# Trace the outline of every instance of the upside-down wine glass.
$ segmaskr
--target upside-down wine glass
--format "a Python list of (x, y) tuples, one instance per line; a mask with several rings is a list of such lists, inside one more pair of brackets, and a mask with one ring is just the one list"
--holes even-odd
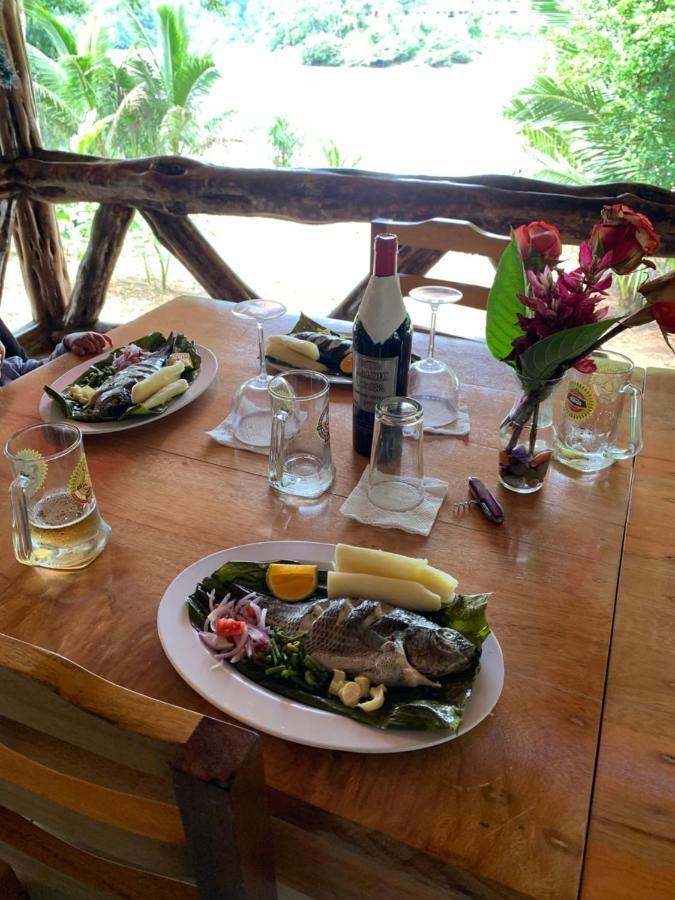
[(269, 446), (270, 442), (272, 419), (272, 411), (268, 387), (272, 377), (266, 371), (263, 323), (281, 316), (286, 312), (286, 307), (278, 301), (256, 299), (237, 303), (232, 310), (232, 314), (240, 318), (256, 320), (259, 347), (260, 369), (258, 374), (240, 385), (233, 398), (234, 434), (237, 440), (252, 446)]
[(430, 285), (414, 288), (409, 293), (410, 298), (431, 306), (431, 317), (427, 357), (412, 364), (410, 368), (408, 390), (408, 395), (422, 404), (424, 411), (424, 427), (440, 427), (452, 423), (458, 417), (459, 399), (459, 381), (454, 371), (447, 365), (434, 357), (434, 348), (437, 312), (440, 305), (459, 302), (463, 295), (457, 289), (441, 286)]

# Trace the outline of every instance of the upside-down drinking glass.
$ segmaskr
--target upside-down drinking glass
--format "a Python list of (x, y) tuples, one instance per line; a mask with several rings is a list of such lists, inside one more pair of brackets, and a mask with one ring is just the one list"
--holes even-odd
[(410, 365), (408, 395), (421, 403), (424, 409), (424, 421), (426, 427), (440, 427), (456, 420), (459, 406), (459, 381), (454, 371), (447, 365), (434, 357), (434, 348), (437, 312), (440, 305), (459, 302), (463, 295), (456, 289), (443, 286), (428, 285), (412, 289), (408, 295), (413, 299), (431, 306), (431, 317), (427, 357)]
[(259, 347), (260, 369), (258, 374), (240, 385), (233, 398), (233, 429), (235, 437), (243, 443), (253, 446), (269, 446), (272, 422), (272, 410), (268, 388), (272, 377), (266, 372), (263, 326), (263, 322), (280, 317), (286, 312), (286, 307), (278, 301), (256, 299), (238, 303), (232, 308), (232, 314), (238, 317), (256, 321)]

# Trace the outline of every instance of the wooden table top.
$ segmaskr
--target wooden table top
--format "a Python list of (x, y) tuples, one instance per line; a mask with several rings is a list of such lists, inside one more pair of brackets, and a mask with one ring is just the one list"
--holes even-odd
[[(252, 324), (233, 318), (228, 304), (201, 298), (180, 298), (111, 333), (116, 346), (154, 330), (180, 330), (215, 352), (221, 367), (207, 392), (180, 412), (132, 431), (86, 437), (86, 452), (99, 505), (113, 532), (107, 550), (88, 568), (76, 573), (59, 573), (18, 565), (12, 555), (6, 502), (7, 466), (0, 466), (0, 630), (58, 652), (117, 683), (173, 703), (222, 717), (176, 674), (160, 648), (155, 625), (157, 606), (169, 582), (193, 561), (222, 548), (248, 542), (280, 539), (354, 543), (422, 556), (458, 577), (462, 592), (494, 591), (488, 617), (504, 652), (506, 677), (502, 697), (490, 717), (462, 738), (428, 750), (383, 756), (364, 756), (316, 749), (262, 736), (272, 812), (313, 865), (305, 890), (317, 897), (334, 897), (330, 886), (340, 879), (342, 898), (401, 896), (431, 898), (440, 896), (576, 898), (580, 884), (617, 587), (633, 466), (623, 461), (591, 477), (553, 466), (541, 493), (520, 497), (496, 487), (498, 423), (515, 396), (505, 366), (493, 360), (483, 344), (439, 337), (437, 352), (457, 369), (472, 419), (468, 437), (425, 436), (425, 472), (449, 481), (449, 493), (429, 538), (363, 526), (338, 512), (367, 463), (351, 450), (351, 391), (343, 386), (331, 388), (331, 442), (338, 475), (330, 492), (309, 507), (290, 503), (268, 488), (265, 456), (221, 447), (204, 433), (227, 416), (233, 391), (256, 367), (256, 339)], [(0, 390), (0, 441), (36, 418), (42, 387), (80, 361), (68, 355)], [(494, 527), (476, 511), (455, 517), (451, 503), (467, 498), (467, 476), (477, 475), (493, 488), (506, 509), (506, 524)], [(268, 324), (266, 332), (290, 330), (292, 316)], [(673, 399), (655, 391), (659, 408)], [(293, 868), (283, 851), (277, 865)]]
[(590, 900), (675, 897), (675, 602), (675, 371), (649, 368), (646, 380), (645, 445), (637, 460), (618, 594), (583, 884), (582, 898)]

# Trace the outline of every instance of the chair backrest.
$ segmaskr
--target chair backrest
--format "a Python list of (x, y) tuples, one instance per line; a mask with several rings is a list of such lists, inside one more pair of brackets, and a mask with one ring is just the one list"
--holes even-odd
[(387, 232), (396, 234), (400, 245), (398, 265), (402, 292), (404, 296), (415, 287), (423, 285), (447, 285), (458, 289), (464, 294), (460, 304), (478, 309), (486, 309), (489, 287), (474, 284), (427, 277), (426, 273), (449, 251), (480, 255), (488, 258), (495, 268), (502, 253), (509, 241), (508, 237), (486, 232), (467, 221), (436, 218), (418, 222), (406, 222), (383, 219), (374, 219), (371, 224), (371, 255), (375, 236), (380, 233)]
[(246, 900), (276, 897), (269, 822), (259, 738), (255, 733), (197, 713), (166, 704), (112, 684), (60, 656), (0, 634), (0, 857), (11, 866), (22, 884), (42, 897), (55, 896), (97, 900), (111, 897), (195, 900), (200, 897)]

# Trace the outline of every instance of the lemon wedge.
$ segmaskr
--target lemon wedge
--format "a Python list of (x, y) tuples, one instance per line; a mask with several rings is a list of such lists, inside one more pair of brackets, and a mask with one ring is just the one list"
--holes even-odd
[(272, 563), (267, 567), (266, 582), (269, 589), (276, 598), (290, 602), (300, 601), (311, 595), (317, 587), (318, 575), (316, 565), (308, 565), (276, 563)]

